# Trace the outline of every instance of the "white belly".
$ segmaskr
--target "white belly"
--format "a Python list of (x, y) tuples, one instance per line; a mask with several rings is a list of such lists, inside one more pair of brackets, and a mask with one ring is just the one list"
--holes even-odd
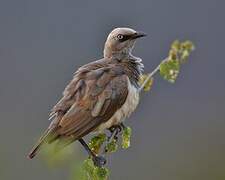
[(120, 109), (116, 111), (114, 115), (105, 123), (101, 124), (97, 129), (97, 131), (103, 131), (108, 128), (109, 128), (114, 125), (116, 125), (122, 122), (128, 117), (129, 117), (131, 113), (135, 110), (139, 102), (139, 93), (137, 88), (130, 83), (129, 78), (128, 80), (128, 93), (127, 98), (125, 102)]

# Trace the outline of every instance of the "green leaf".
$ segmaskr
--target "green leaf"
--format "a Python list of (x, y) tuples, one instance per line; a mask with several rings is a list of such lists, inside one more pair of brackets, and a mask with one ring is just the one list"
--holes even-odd
[(174, 51), (179, 51), (181, 47), (181, 45), (179, 41), (180, 40), (175, 40), (171, 45), (171, 49), (176, 50)]
[(163, 78), (172, 83), (174, 83), (179, 73), (180, 69), (180, 64), (186, 62), (186, 61), (190, 55), (191, 51), (192, 51), (195, 49), (194, 45), (191, 41), (187, 41), (181, 42), (177, 40), (172, 43), (171, 48), (169, 52), (169, 55), (166, 61), (162, 62), (160, 65), (160, 74)]
[(105, 150), (107, 153), (112, 153), (117, 151), (118, 147), (117, 140), (115, 139), (114, 138), (111, 142), (106, 145)]
[(96, 153), (98, 153), (102, 145), (106, 140), (107, 139), (106, 134), (102, 133), (104, 134), (99, 134), (96, 136), (95, 136), (90, 140), (89, 145), (90, 149)]
[(179, 53), (180, 53), (180, 62), (182, 63), (186, 62), (188, 58), (190, 55), (190, 54), (195, 48), (194, 44), (190, 41), (185, 41), (181, 43), (181, 49)]
[(126, 149), (130, 147), (130, 142), (132, 131), (130, 127), (125, 127), (124, 131), (123, 129), (122, 140), (122, 148), (125, 149)]
[[(153, 84), (153, 78), (151, 77), (144, 86), (143, 90), (146, 91), (152, 90), (151, 89), (151, 88)], [(139, 83), (141, 86), (143, 84), (148, 76), (148, 74), (144, 74), (140, 76)]]
[(160, 75), (166, 80), (172, 83), (174, 83), (179, 73), (180, 69), (180, 64), (178, 60), (169, 60), (162, 62), (160, 65)]
[(92, 159), (88, 158), (89, 159), (85, 160), (82, 166), (82, 167), (87, 173), (88, 174), (90, 175), (93, 174), (95, 167), (94, 163), (93, 163)]
[(79, 170), (80, 171), (76, 171), (76, 175), (74, 176), (74, 180), (76, 179), (83, 180), (107, 180), (107, 179), (109, 175), (109, 170), (107, 168), (103, 167), (96, 167), (93, 162), (92, 159), (89, 158), (84, 161)]
[(194, 50), (195, 48), (194, 44), (190, 41), (188, 40), (185, 41), (181, 43), (181, 48), (182, 50), (186, 50), (190, 52)]
[(99, 168), (101, 167), (95, 167), (94, 171), (94, 175), (96, 178), (96, 180), (107, 180), (107, 179), (109, 175), (109, 170), (107, 168), (103, 167)]

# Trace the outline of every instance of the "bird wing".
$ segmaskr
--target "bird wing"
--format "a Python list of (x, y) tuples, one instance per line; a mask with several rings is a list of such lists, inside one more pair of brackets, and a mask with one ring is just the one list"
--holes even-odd
[(95, 64), (90, 64), (89, 66), (85, 66), (78, 70), (73, 79), (70, 83), (65, 89), (63, 98), (59, 101), (53, 109), (53, 113), (65, 113), (59, 121), (58, 120), (56, 134), (60, 137), (70, 137), (74, 140), (78, 139), (86, 135), (90, 132), (97, 128), (100, 124), (105, 122), (110, 119), (113, 115), (124, 103), (126, 99), (128, 92), (128, 77), (124, 74), (120, 66), (106, 64), (102, 63), (97, 63)]
[(33, 158), (44, 143), (51, 143), (57, 139), (62, 140), (58, 147), (63, 147), (80, 138), (86, 135), (103, 123), (110, 119), (117, 110), (123, 105), (126, 100), (128, 92), (128, 77), (125, 75), (122, 67), (111, 63), (107, 59), (103, 59), (88, 64), (78, 69), (75, 74), (72, 80), (65, 89), (63, 93), (63, 97), (61, 99), (53, 108), (50, 114), (52, 121), (47, 129), (28, 155), (29, 158)]

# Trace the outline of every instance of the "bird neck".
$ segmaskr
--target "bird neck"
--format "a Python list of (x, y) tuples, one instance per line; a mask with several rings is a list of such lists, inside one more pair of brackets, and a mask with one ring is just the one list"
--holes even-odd
[(144, 67), (144, 66), (142, 63), (142, 62), (141, 58), (133, 56), (132, 53), (132, 47), (126, 48), (120, 51), (113, 51), (109, 48), (105, 47), (104, 52), (104, 58), (110, 59), (110, 61), (113, 61), (117, 63), (119, 62), (120, 65), (123, 66), (124, 71), (127, 75), (129, 78), (129, 79), (134, 86), (138, 88), (139, 86), (139, 79), (141, 74), (142, 74)]
[(123, 48), (122, 50), (118, 51), (117, 49), (117, 51), (110, 49), (112, 48), (106, 47), (104, 49), (104, 57), (107, 58), (114, 58), (119, 59), (121, 60), (126, 58), (132, 56), (131, 51), (132, 53), (132, 48)]
[(144, 64), (143, 66), (141, 58), (137, 57), (134, 56), (130, 54), (130, 56), (126, 59), (121, 62), (124, 64), (126, 74), (127, 74), (131, 83), (137, 88), (139, 88), (139, 81), (140, 77), (143, 72), (144, 68)]
[(134, 55), (130, 54), (128, 56), (127, 54), (125, 58), (119, 57), (121, 58), (118, 58), (114, 56), (113, 57), (109, 59), (109, 62), (118, 66), (122, 67), (123, 71), (123, 73), (127, 75), (132, 85), (133, 85), (137, 88), (139, 88), (139, 82), (140, 76), (143, 72), (144, 68), (144, 64), (143, 66), (141, 58), (133, 56)]

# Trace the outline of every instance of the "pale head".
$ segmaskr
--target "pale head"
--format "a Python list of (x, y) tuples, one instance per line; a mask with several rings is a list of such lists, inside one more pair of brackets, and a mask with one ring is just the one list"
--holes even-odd
[(122, 55), (120, 54), (126, 55), (130, 54), (134, 46), (135, 42), (138, 38), (146, 36), (146, 34), (145, 33), (136, 31), (130, 28), (116, 28), (109, 34), (105, 43), (104, 52), (104, 57), (111, 57), (114, 55)]

